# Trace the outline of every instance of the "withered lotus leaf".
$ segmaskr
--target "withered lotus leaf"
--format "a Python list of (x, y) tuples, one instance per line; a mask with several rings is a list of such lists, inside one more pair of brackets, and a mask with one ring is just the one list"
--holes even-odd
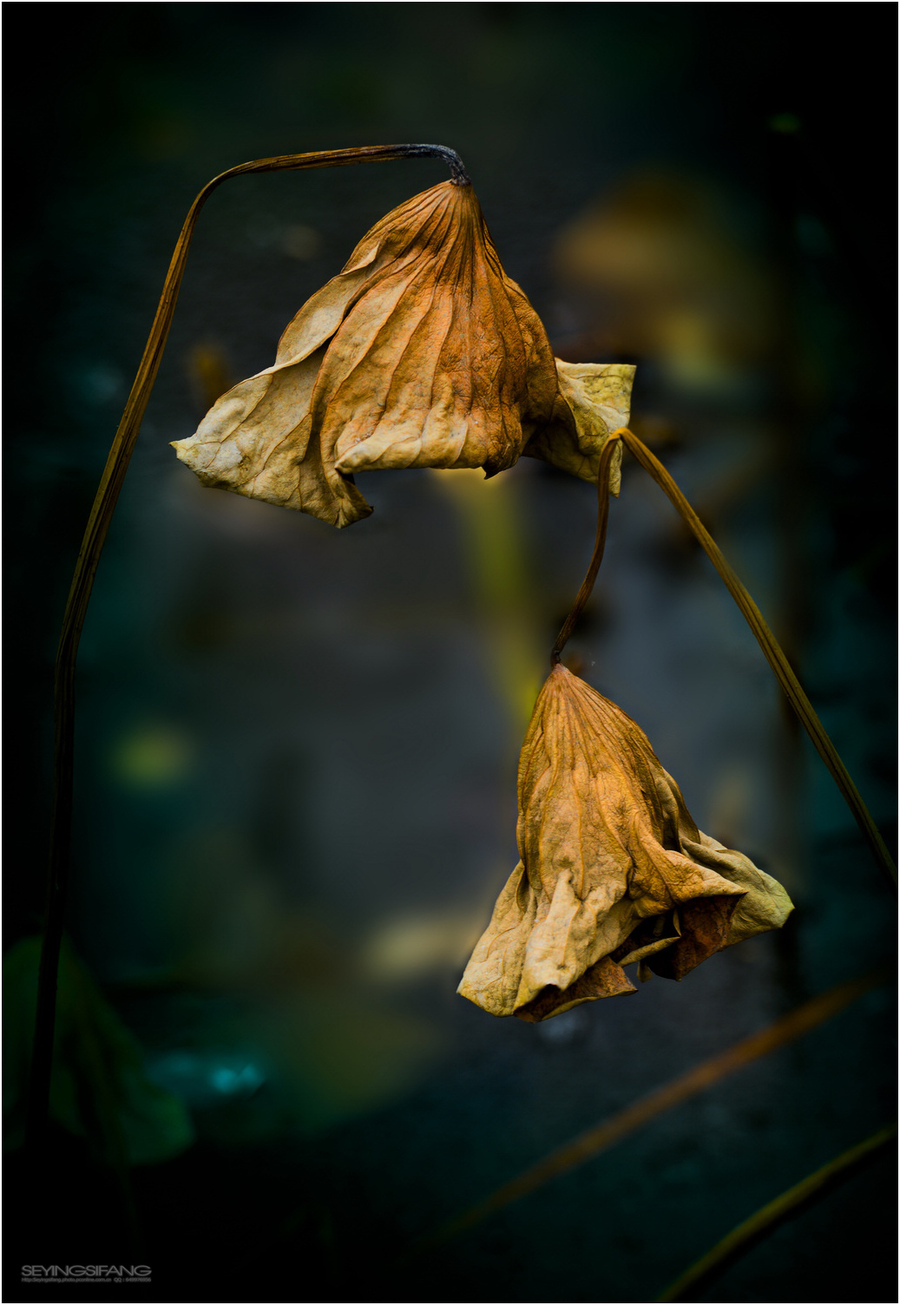
[(449, 181), (416, 196), (387, 215), (359, 243), (344, 268), (303, 306), (281, 337), (273, 366), (232, 388), (216, 402), (191, 438), (174, 443), (179, 457), (206, 483), (312, 514), (341, 528), (372, 512), (353, 482), (353, 472), (372, 469), (416, 467), (482, 467), (491, 475), (513, 464), (536, 429), (552, 419), (571, 421), (560, 409), (557, 372), (542, 323), (518, 285), (504, 273), (471, 185)]
[(675, 782), (662, 767), (642, 730), (620, 709), (562, 666), (556, 665), (542, 688), (525, 738), (518, 771), (519, 813), (517, 835), (521, 860), (500, 895), (490, 923), (470, 959), (458, 991), (490, 1013), (539, 1021), (588, 1000), (636, 991), (622, 967), (636, 961), (658, 974), (678, 980), (713, 953), (755, 934), (782, 926), (793, 906), (783, 888), (740, 853), (726, 848), (697, 829)]

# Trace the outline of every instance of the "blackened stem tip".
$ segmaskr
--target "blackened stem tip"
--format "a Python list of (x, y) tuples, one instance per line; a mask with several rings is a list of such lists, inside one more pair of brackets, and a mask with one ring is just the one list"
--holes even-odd
[(441, 158), (449, 167), (454, 184), (462, 186), (471, 184), (471, 180), (459, 155), (453, 150), (446, 146), (433, 144), (412, 144), (399, 147), (401, 151), (411, 157), (421, 156)]

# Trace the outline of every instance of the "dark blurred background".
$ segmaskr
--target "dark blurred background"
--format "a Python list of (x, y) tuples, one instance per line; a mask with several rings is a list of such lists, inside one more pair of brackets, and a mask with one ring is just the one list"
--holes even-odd
[[(359, 480), (375, 516), (341, 533), (307, 517), (202, 487), (172, 453), (224, 388), (271, 364), (281, 330), (384, 212), (446, 176), (433, 159), (234, 180), (213, 195), (200, 220), (168, 346), (101, 563), (79, 656), (75, 835), (53, 1103), (56, 1156), (40, 1225), (19, 1216), (23, 1090), (47, 850), (52, 752), (52, 665), (68, 585), (95, 488), (143, 348), (174, 242), (190, 202), (207, 179), (239, 161), (282, 153), (400, 141), (444, 142), (465, 159), (506, 269), (530, 297), (564, 360), (637, 363), (632, 426), (671, 469), (770, 620), (892, 848), (895, 835), (895, 6), (882, 4), (6, 4), (6, 913), (7, 1301), (48, 1293), (18, 1285), (21, 1263), (150, 1263), (143, 1300), (646, 1301), (755, 1208), (894, 1117), (895, 1022), (882, 985), (814, 1032), (659, 1118), (614, 1148), (426, 1255), (403, 1259), (410, 1244), (573, 1136), (819, 992), (884, 962), (894, 951), (893, 899), (829, 776), (787, 710), (743, 618), (659, 491), (632, 462), (612, 511), (607, 555), (589, 611), (568, 651), (584, 676), (640, 722), (705, 832), (745, 852), (787, 886), (798, 908), (786, 927), (713, 958), (679, 985), (658, 979), (633, 998), (588, 1004), (539, 1026), (493, 1019), (454, 994), (465, 961), (515, 860), (516, 756), (552, 643), (590, 558), (597, 502), (592, 487), (529, 459), (488, 483), (476, 472), (372, 472)], [(702, 1299), (724, 1301), (893, 1301), (895, 1182), (883, 1157), (747, 1254)]]

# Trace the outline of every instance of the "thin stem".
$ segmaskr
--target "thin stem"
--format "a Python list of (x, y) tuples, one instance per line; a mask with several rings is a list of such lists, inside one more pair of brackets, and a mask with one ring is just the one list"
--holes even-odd
[(74, 571), (63, 620), (54, 677), (55, 721), (54, 788), (45, 924), (38, 984), (38, 996), (25, 1138), (32, 1147), (45, 1135), (48, 1112), (59, 953), (63, 929), (71, 836), (74, 743), (75, 673), (78, 645), (101, 552), (163, 354), (186, 265), (189, 248), (200, 213), (211, 193), (227, 179), (245, 174), (344, 166), (362, 162), (429, 156), (439, 157), (449, 165), (455, 185), (470, 184), (460, 157), (444, 145), (402, 144), (362, 147), (273, 157), (236, 165), (209, 181), (192, 203), (174, 249), (149, 337), (96, 493)]
[(609, 437), (602, 451), (598, 471), (598, 519), (593, 553), (587, 572), (570, 611), (561, 629), (551, 652), (551, 665), (555, 666), (560, 660), (560, 656), (591, 594), (604, 553), (609, 511), (609, 490), (612, 459), (617, 450), (617, 441), (624, 430), (616, 430)]
[(705, 1291), (712, 1280), (727, 1269), (734, 1260), (749, 1250), (764, 1236), (810, 1201), (824, 1194), (840, 1181), (850, 1176), (859, 1165), (872, 1158), (897, 1135), (896, 1124), (878, 1131), (862, 1142), (849, 1149), (767, 1204), (738, 1226), (680, 1276), (657, 1300), (663, 1302), (692, 1300)]
[(623, 428), (620, 435), (626, 446), (662, 489), (676, 508), (706, 552), (744, 616), (791, 705), (837, 785), (877, 861), (895, 887), (897, 883), (896, 868), (884, 841), (852, 779), (805, 693), (779, 644), (750, 595), (673, 479), (656, 457), (630, 430)]

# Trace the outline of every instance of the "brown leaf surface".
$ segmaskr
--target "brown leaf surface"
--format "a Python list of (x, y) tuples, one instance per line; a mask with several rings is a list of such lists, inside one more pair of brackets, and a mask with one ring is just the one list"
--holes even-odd
[(557, 373), (543, 326), (519, 286), (505, 275), (471, 186), (445, 182), (417, 196), (388, 214), (361, 240), (344, 269), (305, 304), (281, 337), (274, 366), (230, 389), (211, 409), (192, 438), (174, 443), (178, 456), (206, 483), (312, 514), (340, 528), (372, 512), (353, 483), (354, 471), (408, 467), (484, 467), (489, 476), (514, 464), (536, 429), (554, 418), (563, 429), (572, 422), (568, 408), (559, 400)]
[(555, 666), (539, 695), (520, 756), (518, 842), (521, 860), (500, 895), (489, 926), (470, 959), (458, 991), (490, 1013), (540, 1020), (585, 1001), (635, 990), (621, 966), (636, 961), (665, 976), (678, 979), (715, 952), (756, 933), (782, 926), (793, 906), (783, 888), (740, 853), (724, 847), (698, 830), (674, 781), (661, 766), (643, 732), (626, 714), (561, 665)]

